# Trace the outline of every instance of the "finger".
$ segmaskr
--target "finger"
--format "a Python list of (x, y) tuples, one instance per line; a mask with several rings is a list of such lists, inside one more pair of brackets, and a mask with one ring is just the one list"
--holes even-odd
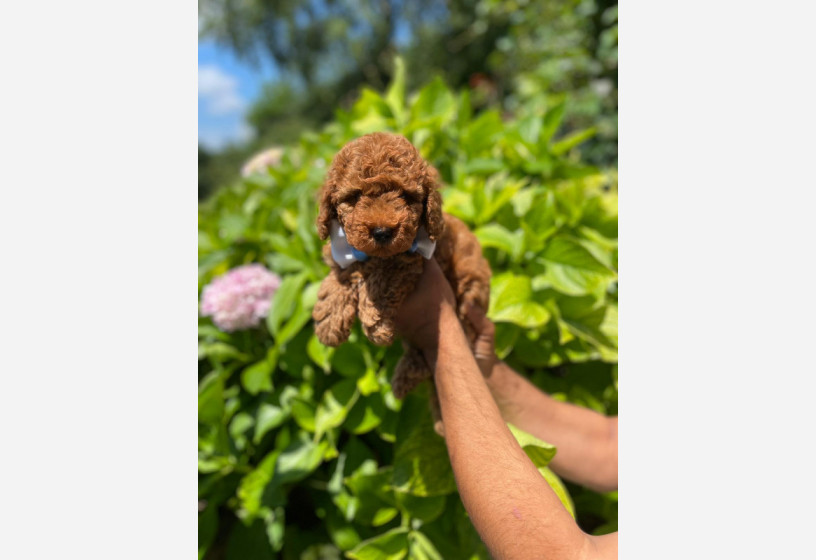
[(479, 335), (474, 344), (474, 356), (479, 360), (492, 360), (494, 355), (494, 343), (492, 337)]
[(466, 315), (474, 328), (481, 333), (486, 326), (485, 322), (492, 324), (487, 318), (484, 311), (481, 306), (471, 302), (466, 306)]
[(466, 308), (465, 313), (477, 333), (473, 348), (473, 352), (480, 369), (485, 377), (490, 377), (495, 359), (494, 339), (495, 333), (495, 328), (492, 322), (486, 317), (483, 308), (473, 303), (469, 303)]

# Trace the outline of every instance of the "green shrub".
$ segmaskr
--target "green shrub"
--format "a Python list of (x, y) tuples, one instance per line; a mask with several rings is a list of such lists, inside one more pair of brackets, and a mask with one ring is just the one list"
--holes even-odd
[[(205, 318), (199, 319), (199, 558), (281, 558), (488, 558), (460, 503), (443, 440), (433, 432), (426, 396), (421, 389), (401, 403), (390, 393), (389, 379), (402, 348), (376, 348), (355, 327), (349, 342), (334, 350), (316, 340), (310, 317), (318, 286), (329, 270), (320, 258), (321, 241), (316, 236), (316, 195), (332, 156), (349, 140), (374, 130), (402, 132), (441, 173), (445, 210), (463, 219), (477, 234), (494, 271), (489, 315), (497, 325), (497, 354), (554, 396), (609, 414), (617, 414), (617, 174), (581, 164), (574, 149), (591, 131), (558, 138), (563, 104), (541, 112), (523, 108), (510, 119), (493, 110), (472, 115), (467, 91), (456, 94), (435, 78), (407, 102), (401, 70), (384, 96), (367, 89), (349, 112), (342, 112), (322, 132), (305, 134), (297, 145), (287, 148), (281, 164), (265, 175), (248, 178), (221, 190), (199, 208), (199, 292), (211, 279), (238, 265), (260, 261), (283, 278), (263, 327), (224, 334)], [(598, 494), (569, 485), (579, 522), (586, 530), (605, 531), (617, 529), (617, 493)], [(533, 440), (526, 449), (569, 508), (571, 500), (563, 485), (545, 466), (552, 453), (547, 445)]]

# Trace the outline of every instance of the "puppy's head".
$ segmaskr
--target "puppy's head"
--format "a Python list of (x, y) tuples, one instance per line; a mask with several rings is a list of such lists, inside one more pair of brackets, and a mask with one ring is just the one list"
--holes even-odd
[(384, 257), (392, 256), (409, 250), (420, 226), (424, 225), (431, 239), (435, 241), (443, 233), (444, 225), (441, 209), (441, 197), (437, 191), (438, 177), (436, 170), (425, 162), (411, 143), (402, 136), (383, 133), (374, 133), (359, 138), (345, 145), (334, 159), (328, 173), (320, 195), (320, 209), (317, 224), (321, 240), (329, 236), (331, 220), (337, 219), (345, 230), (348, 241), (354, 248), (371, 256)]

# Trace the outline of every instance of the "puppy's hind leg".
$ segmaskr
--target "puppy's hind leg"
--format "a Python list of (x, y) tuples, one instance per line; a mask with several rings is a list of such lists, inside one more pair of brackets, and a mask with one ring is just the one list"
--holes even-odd
[(398, 398), (402, 399), (412, 390), (423, 381), (431, 378), (432, 374), (420, 350), (406, 343), (403, 343), (404, 353), (400, 360), (397, 364), (394, 371), (391, 382), (393, 394)]

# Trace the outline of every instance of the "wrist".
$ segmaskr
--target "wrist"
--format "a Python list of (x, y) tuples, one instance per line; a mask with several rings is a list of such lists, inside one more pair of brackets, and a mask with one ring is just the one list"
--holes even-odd
[(462, 333), (461, 325), (453, 305), (447, 301), (440, 302), (438, 314), (431, 330), (433, 334), (428, 337), (428, 342), (421, 347), (424, 356), (432, 371), (435, 371), (437, 359), (441, 349), (444, 350), (448, 348), (457, 332)]

